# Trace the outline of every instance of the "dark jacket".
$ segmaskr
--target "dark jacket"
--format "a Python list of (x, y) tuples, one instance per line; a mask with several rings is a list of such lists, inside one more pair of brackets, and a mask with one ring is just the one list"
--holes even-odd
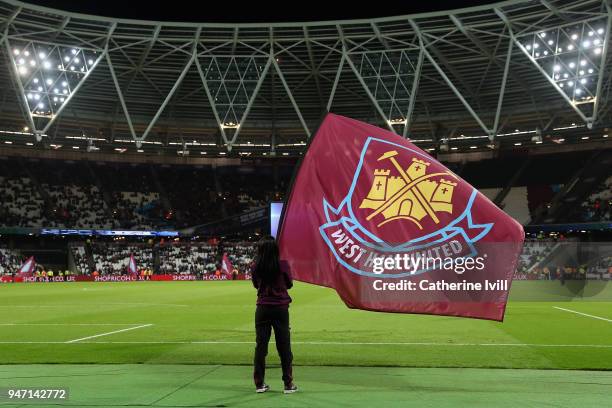
[(291, 276), (289, 265), (286, 261), (281, 261), (280, 266), (281, 272), (274, 283), (267, 284), (255, 275), (255, 268), (253, 264), (251, 271), (253, 285), (257, 290), (257, 305), (273, 306), (280, 307), (287, 307), (292, 300), (287, 291), (293, 286), (293, 280)]

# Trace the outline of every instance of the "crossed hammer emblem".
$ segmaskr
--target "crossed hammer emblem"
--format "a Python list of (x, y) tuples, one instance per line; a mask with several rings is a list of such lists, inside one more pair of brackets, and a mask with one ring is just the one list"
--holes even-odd
[[(455, 175), (449, 172), (441, 172), (416, 175), (408, 169), (408, 172), (401, 166), (396, 157), (399, 153), (394, 150), (383, 153), (377, 160), (378, 162), (389, 161), (397, 171), (403, 182), (401, 187), (390, 196), (388, 196), (388, 191), (383, 202), (381, 199), (366, 199), (370, 202), (365, 207), (376, 209), (365, 218), (369, 221), (375, 217), (396, 204), (398, 205), (406, 199), (413, 201), (413, 205), (418, 205), (424, 211), (423, 216), (426, 214), (437, 224), (441, 222), (435, 211), (440, 211), (438, 204), (432, 204), (432, 198), (435, 202), (437, 196), (433, 196), (439, 186), (437, 182), (427, 181), (432, 178), (439, 176), (450, 176), (456, 179)], [(406, 218), (410, 219), (422, 228), (416, 219), (408, 214), (404, 214), (399, 218)], [(419, 164), (417, 163), (412, 165), (419, 171)], [(447, 192), (442, 185), (441, 187), (443, 192)], [(406, 193), (411, 193), (410, 197), (407, 197)], [(380, 201), (380, 205), (375, 203)]]

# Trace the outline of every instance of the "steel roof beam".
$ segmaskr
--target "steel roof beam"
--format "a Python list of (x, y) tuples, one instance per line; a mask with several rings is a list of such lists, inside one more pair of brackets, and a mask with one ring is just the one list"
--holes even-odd
[[(157, 25), (154, 30), (152, 38), (148, 42), (148, 44), (145, 48), (139, 60), (138, 66), (134, 67), (132, 71), (132, 75), (130, 77), (127, 81), (125, 88), (126, 94), (136, 77), (138, 73), (142, 71), (143, 66), (155, 43), (159, 35), (162, 26)], [(115, 117), (117, 114), (119, 105), (123, 103), (121, 101), (122, 95), (119, 101), (115, 105), (114, 112), (115, 110)], [(110, 78), (115, 82), (116, 78), (113, 68), (113, 72)], [(126, 75), (130, 73), (123, 73), (120, 75)], [(129, 122), (131, 128), (131, 119)], [(124, 113), (126, 110), (124, 108)], [(133, 135), (135, 138), (135, 133)]]
[(303, 117), (300, 109), (296, 102), (294, 97), (292, 91), (288, 85), (277, 61), (274, 54), (274, 48), (272, 48), (271, 51), (272, 64), (273, 64), (281, 82), (292, 104), (302, 126), (308, 138), (310, 138), (311, 134), (309, 129)]
[(336, 74), (332, 87), (326, 108), (328, 113), (331, 109), (331, 107), (339, 81), (342, 71), (345, 59), (345, 56), (346, 55), (342, 54), (337, 70)]
[(419, 55), (416, 70), (414, 76), (410, 98), (408, 110), (406, 114), (406, 122), (404, 126), (403, 137), (405, 138), (407, 137), (409, 128), (412, 126), (412, 117), (417, 96), (420, 79), (422, 71), (422, 67), (424, 59), (424, 52), (421, 48)]
[(598, 112), (600, 107), (602, 96), (602, 86), (604, 77), (606, 73), (605, 68), (606, 70), (607, 58), (608, 54), (610, 45), (610, 32), (612, 29), (612, 7), (609, 2), (606, 2), (605, 5), (608, 15), (607, 22), (607, 26), (605, 30), (605, 36), (602, 48), (598, 82), (597, 81), (595, 96), (595, 100), (593, 108), (593, 113), (592, 122), (596, 124), (598, 117)]
[(566, 17), (558, 8), (552, 5), (549, 1), (545, 0), (540, 0), (541, 4), (545, 6), (548, 9), (555, 15), (561, 19), (567, 22), (568, 22), (572, 21)]
[(459, 99), (464, 106), (469, 112), (476, 121), (480, 127), (484, 130), (487, 135), (491, 135), (492, 131), (487, 127), (476, 113), (471, 106), (464, 97), (462, 93), (457, 89), (453, 83), (431, 55), (427, 49), (427, 45), (425, 41), (418, 25), (412, 20), (410, 20), (410, 23), (413, 27), (415, 31), (419, 36), (420, 43), (422, 48), (422, 50), (429, 61), (434, 67), (442, 77), (447, 84)]
[[(496, 57), (495, 53), (490, 50), (480, 39), (471, 33), (470, 29), (466, 28), (462, 21), (455, 15), (451, 13), (450, 18), (460, 31), (478, 47), (479, 47), (488, 58), (492, 62), (497, 66), (506, 72), (506, 66), (508, 67), (507, 74), (515, 83), (519, 85), (530, 99), (533, 106), (536, 111), (539, 111), (536, 103), (530, 88), (525, 86), (519, 75), (514, 71), (509, 63), (508, 58), (506, 58), (506, 64), (504, 65), (500, 64)], [(494, 125), (494, 130), (496, 134), (499, 128)]]
[(223, 124), (221, 120), (213, 97), (207, 84), (206, 77), (203, 71), (200, 63), (198, 58), (196, 58), (195, 63), (200, 77), (203, 84), (204, 89), (215, 118), (216, 123), (220, 131), (221, 136), (223, 141), (228, 148), (229, 151), (231, 151), (231, 147), (225, 133)]
[(375, 22), (371, 22), (370, 25), (372, 28), (377, 38), (385, 48), (389, 49), (389, 43), (381, 33), (380, 29), (379, 28)]
[(357, 78), (378, 113), (384, 121), (388, 129), (393, 133), (397, 133), (391, 124), (389, 119), (384, 112), (381, 107), (377, 100), (368, 87), (359, 71), (355, 66), (349, 55), (346, 45), (346, 40), (343, 31), (342, 27), (338, 24), (337, 28), (342, 44), (343, 59), (347, 62), (349, 66)]
[(195, 38), (192, 43), (192, 55), (188, 59), (184, 68), (159, 108), (151, 121), (140, 138), (137, 139), (142, 141), (146, 139), (149, 133), (163, 112), (168, 103), (171, 99), (178, 88), (197, 57), (197, 47), (199, 39), (201, 33), (201, 29), (199, 27), (196, 31)]
[(4, 42), (6, 51), (7, 52), (6, 57), (11, 65), (13, 74), (11, 77), (17, 85), (16, 93), (22, 110), (26, 120), (33, 132), (36, 132), (36, 126), (27, 101), (25, 91), (19, 79), (19, 75), (18, 68), (11, 56), (11, 51), (8, 39), (9, 30), (10, 26), (20, 13), (22, 9), (21, 7), (17, 7), (15, 11), (7, 19), (4, 23), (3, 32), (0, 41)]
[(303, 30), (307, 52), (309, 57), (310, 65), (315, 83), (321, 107), (321, 110), (323, 107), (323, 95), (320, 82), (318, 69), (317, 69), (312, 49), (312, 45), (309, 36), (307, 27), (304, 27)]
[[(421, 35), (428, 43), (425, 48), (473, 107), (483, 104), (478, 113), (498, 132), (508, 119), (507, 111), (521, 107), (520, 112), (528, 112), (530, 105), (547, 112), (561, 104), (553, 100), (558, 91), (532, 66), (532, 62), (518, 56), (514, 41), (500, 29), (502, 23), (493, 11), (494, 6), (506, 11), (515, 29), (536, 30), (538, 25), (568, 25), (559, 16), (571, 17), (579, 22), (593, 21), (609, 15), (601, 13), (603, 0), (545, 0), (531, 1), (514, 0), (476, 9), (451, 11), (466, 22), (464, 36), (452, 35), (462, 29), (453, 21), (447, 19), (448, 11), (409, 17), (404, 16), (350, 21), (261, 25), (209, 24), (137, 22), (67, 14), (53, 10), (37, 10), (25, 4), (14, 25), (10, 38), (29, 41), (41, 39), (47, 43), (82, 44), (84, 49), (103, 48), (101, 41), (110, 21), (118, 23), (111, 39), (118, 42), (116, 48), (110, 47), (116, 78), (125, 84), (127, 78), (143, 73), (143, 82), (135, 81), (124, 99), (128, 104), (137, 106), (128, 118), (118, 124), (128, 130), (128, 121), (138, 120), (148, 125), (147, 111), (153, 115), (170, 87), (174, 78), (180, 74), (184, 66), (183, 54), (190, 54), (188, 48), (193, 31), (199, 27), (203, 30), (198, 46), (208, 46), (207, 55), (234, 56), (269, 42), (269, 34), (273, 29), (278, 55), (287, 54), (277, 65), (286, 80), (284, 85), (280, 79), (272, 89), (262, 89), (253, 119), (253, 126), (260, 126), (260, 118), (270, 119), (264, 101), (269, 100), (270, 92), (276, 93), (274, 101), (280, 107), (285, 94), (281, 87), (288, 87), (301, 112), (306, 118), (314, 117), (326, 102), (328, 108), (349, 109), (358, 117), (372, 120), (370, 95), (360, 89), (359, 77), (343, 76), (344, 60), (348, 48), (365, 52), (395, 51), (416, 44), (409, 19), (422, 22)], [(421, 73), (419, 89), (409, 103), (429, 101), (433, 121), (464, 120), (474, 114), (459, 112), (465, 104), (449, 95), (454, 91), (433, 65)], [(114, 78), (98, 68), (85, 83), (70, 106), (81, 117), (103, 118), (112, 116), (112, 104), (105, 101), (115, 102), (115, 113), (119, 111), (121, 98), (113, 97), (117, 86), (100, 86)], [(595, 120), (599, 123), (609, 119), (610, 76), (609, 53), (602, 60), (598, 79)], [(208, 105), (202, 95), (197, 95), (190, 104), (187, 99), (172, 98), (165, 111), (176, 105), (174, 120), (193, 121), (195, 127), (206, 121), (197, 117), (195, 103)], [(126, 41), (150, 42), (151, 53), (158, 62), (151, 67), (137, 63), (143, 48), (136, 50), (135, 44), (124, 45)], [(184, 94), (193, 95), (203, 91), (200, 82), (187, 75), (183, 81)], [(511, 123), (523, 121), (526, 125), (548, 120), (547, 116), (523, 114), (512, 117)], [(0, 10), (0, 22), (14, 12), (16, 0), (0, 0), (4, 6)], [(273, 120), (286, 126), (300, 126), (288, 110)], [(425, 119), (415, 114), (409, 113), (406, 124), (413, 123), (418, 133)], [(506, 38), (512, 40), (513, 59), (508, 61), (505, 45)], [(152, 29), (157, 26), (162, 27), (157, 40), (151, 43)], [(18, 104), (11, 108), (12, 95), (8, 95), (6, 110), (16, 111)], [(345, 36), (340, 42), (337, 25), (342, 25)], [(561, 110), (561, 117), (567, 120), (569, 108)], [(477, 71), (469, 69), (481, 65), (489, 65)], [(498, 42), (484, 35), (500, 36)], [(141, 71), (132, 70), (133, 65), (141, 65)], [(163, 113), (157, 122), (167, 121)], [(6, 81), (9, 77), (2, 72), (0, 77)], [(276, 66), (269, 75), (277, 76)], [(331, 88), (329, 99), (323, 93)], [(268, 52), (258, 49), (267, 58)], [(423, 54), (423, 60), (429, 62), (427, 55)], [(439, 51), (445, 62), (434, 52)], [(244, 135), (248, 129), (240, 129)]]
[[(473, 87), (469, 85), (465, 79), (462, 74), (460, 74), (444, 55), (435, 47), (433, 46), (433, 42), (426, 40), (425, 36), (418, 26), (415, 21), (411, 21), (411, 24), (415, 24), (415, 30), (419, 29), (418, 30), (424, 48), (428, 48), (444, 66), (453, 76), (459, 83), (474, 101), (478, 101), (477, 96), (473, 93), (472, 89)], [(431, 55), (428, 51), (427, 55)]]
[(231, 151), (231, 148), (237, 139), (240, 132), (243, 127), (244, 122), (247, 118), (249, 113), (263, 83), (265, 79), (270, 68), (271, 63), (276, 61), (271, 53), (258, 80), (251, 96), (240, 119), (239, 126), (236, 130), (228, 147)]
[(58, 26), (57, 30), (53, 36), (52, 35), (51, 41), (55, 41), (57, 38), (64, 30), (70, 21), (70, 17), (68, 16), (66, 16), (62, 21), (62, 23)]

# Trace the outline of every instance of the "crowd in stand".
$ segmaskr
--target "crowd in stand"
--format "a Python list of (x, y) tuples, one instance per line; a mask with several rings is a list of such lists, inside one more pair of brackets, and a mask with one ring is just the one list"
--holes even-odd
[(223, 249), (224, 253), (227, 253), (229, 258), (233, 265), (233, 268), (238, 270), (240, 274), (250, 272), (250, 268), (254, 260), (256, 251), (256, 245), (252, 243), (230, 243), (224, 245)]
[(155, 170), (152, 166), (102, 163), (89, 164), (76, 161), (5, 159), (0, 160), (0, 227), (108, 229), (169, 229), (204, 224), (265, 206), (270, 201), (282, 198), (293, 167), (286, 166), (274, 176), (271, 167), (261, 171), (244, 173), (244, 167), (236, 166), (216, 171), (211, 167), (179, 166), (159, 165)]
[(588, 266), (586, 275), (587, 279), (607, 279), (605, 278), (612, 279), (612, 256), (607, 256), (601, 258), (595, 262)]
[(178, 166), (172, 169), (163, 166), (158, 173), (160, 184), (164, 186), (165, 194), (172, 206), (174, 222), (180, 227), (205, 223), (206, 221), (220, 219), (225, 216), (223, 199), (215, 183), (215, 174), (211, 167)]
[[(567, 238), (562, 235), (556, 234), (551, 237), (540, 236), (526, 239), (524, 245), (515, 274), (515, 279), (544, 280), (580, 280), (589, 279), (612, 280), (612, 256), (602, 256), (594, 261), (587, 258), (579, 258), (580, 248), (588, 250), (597, 250), (597, 245), (582, 242), (576, 238)], [(591, 257), (598, 257), (594, 252)]]
[(139, 192), (129, 191), (131, 192), (122, 191), (113, 193), (114, 208), (113, 213), (114, 228), (147, 229), (153, 228), (147, 214), (153, 210), (159, 211), (159, 193), (155, 192)]
[[(277, 165), (203, 166), (134, 164), (34, 159), (0, 158), (0, 227), (32, 227), (122, 229), (146, 229), (179, 228), (207, 223), (267, 205), (270, 201), (284, 198), (294, 167), (290, 162)], [(534, 178), (547, 191), (538, 193), (534, 187), (529, 190), (534, 206), (552, 198), (551, 186), (561, 184), (570, 177), (575, 167), (583, 165), (584, 156), (568, 162), (574, 163), (570, 169), (557, 169), (552, 173), (545, 170), (559, 162), (557, 155), (550, 155), (552, 162), (540, 157), (535, 163), (541, 163), (527, 172), (530, 180)], [(567, 221), (592, 222), (612, 220), (612, 177), (608, 177), (588, 198)], [(462, 176), (480, 188), (499, 186), (499, 173), (487, 171), (498, 162), (484, 161), (466, 164)], [(515, 170), (512, 159), (507, 159), (502, 167), (513, 170), (503, 176), (510, 178)]]
[(123, 191), (115, 194), (114, 207), (113, 211), (109, 211), (109, 207), (105, 201), (103, 195), (96, 186), (59, 185), (41, 184), (41, 188), (47, 193), (47, 200), (43, 199), (37, 188), (33, 184), (30, 178), (22, 177), (15, 179), (6, 179), (0, 176), (0, 194), (2, 202), (0, 209), (0, 227), (56, 228), (107, 229), (150, 229), (155, 228), (147, 217), (149, 211), (157, 207), (159, 200), (159, 193), (146, 193)]
[(549, 239), (527, 238), (524, 243), (523, 250), (519, 258), (517, 269), (517, 273), (530, 273), (543, 261), (544, 261), (552, 249), (557, 244), (556, 240)]
[(515, 279), (544, 280), (558, 280), (562, 281), (567, 280), (612, 280), (612, 257), (602, 258), (598, 263), (593, 265), (583, 264), (575, 266), (559, 265), (555, 265), (539, 267), (534, 268), (528, 272), (524, 273), (517, 271), (515, 274)]
[(97, 186), (78, 186), (73, 184), (61, 185), (55, 185), (43, 184), (42, 188), (48, 192), (53, 208), (51, 216), (49, 220), (51, 225), (61, 228), (91, 228), (92, 225), (100, 228), (109, 229), (115, 227), (108, 216), (108, 209)]
[(1, 202), (0, 209), (0, 226), (5, 227), (38, 227), (45, 218), (44, 216), (46, 208), (45, 202), (40, 196), (34, 187), (30, 179), (26, 177), (12, 178), (0, 177), (0, 198)]
[[(123, 275), (128, 274), (128, 262), (133, 253), (139, 273), (144, 269), (147, 273), (196, 275), (213, 274), (222, 271), (222, 258), (226, 253), (236, 273), (248, 273), (254, 259), (255, 247), (254, 243), (227, 243), (220, 245), (203, 242), (167, 242), (160, 244), (141, 244), (109, 243), (75, 244), (71, 246), (71, 251), (77, 271), (81, 274), (112, 275)], [(87, 254), (86, 245), (91, 249), (91, 262)], [(157, 255), (159, 260), (155, 261)]]
[[(69, 244), (69, 250), (74, 266), (72, 273), (88, 275), (125, 275), (129, 273), (128, 268), (130, 256), (134, 256), (138, 273), (150, 274), (154, 273), (167, 274), (182, 274), (197, 275), (212, 274), (222, 271), (222, 258), (226, 253), (236, 273), (249, 273), (251, 265), (254, 259), (255, 247), (254, 243), (227, 243), (221, 246), (202, 242), (186, 242), (158, 244), (146, 243), (134, 244), (103, 242)], [(16, 273), (25, 259), (19, 252), (0, 247), (0, 275)], [(47, 276), (48, 271), (43, 265), (37, 264), (37, 271)], [(156, 268), (155, 256), (159, 255), (159, 262)], [(72, 272), (66, 271), (66, 275)]]
[(133, 255), (135, 259), (137, 268), (140, 270), (152, 271), (153, 267), (153, 255), (152, 248), (146, 244), (126, 244), (116, 245), (109, 243), (93, 243), (91, 246), (93, 261), (93, 273), (97, 275), (122, 275), (128, 273), (128, 264), (131, 256)]
[[(198, 166), (143, 165), (73, 162), (54, 160), (20, 161), (16, 159), (0, 159), (0, 227), (31, 227), (118, 229), (146, 229), (175, 228), (207, 223), (267, 205), (270, 201), (282, 199), (292, 172), (292, 166), (252, 166)], [(134, 254), (138, 268), (147, 272), (190, 274), (216, 273), (220, 269), (222, 255), (226, 252), (235, 269), (240, 273), (248, 272), (254, 256), (254, 245), (249, 243), (226, 243), (221, 245), (198, 242), (171, 242), (163, 244), (96, 243), (75, 245), (70, 249), (78, 274), (126, 274), (130, 255)], [(562, 240), (539, 237), (527, 240), (519, 260), (517, 275), (531, 279), (612, 279), (612, 259), (606, 256), (591, 263), (556, 261), (549, 256)], [(576, 210), (571, 221), (594, 222), (612, 220), (612, 176), (606, 179)], [(16, 270), (23, 261), (19, 253), (0, 249), (0, 274)], [(498, 182), (500, 176), (471, 165), (478, 171), (466, 172), (465, 177), (476, 180), (479, 173), (486, 174), (491, 183)], [(542, 184), (549, 185), (551, 180), (542, 178)]]
[[(140, 165), (101, 163), (88, 164), (75, 161), (41, 160), (34, 162), (4, 158), (0, 163), (0, 227), (16, 227), (92, 228), (101, 229), (159, 229), (178, 228), (209, 223), (264, 206), (270, 202), (284, 198), (293, 167), (286, 164), (282, 166), (202, 166)], [(612, 177), (608, 177), (567, 221), (586, 222), (608, 221), (612, 219)], [(465, 173), (467, 178), (479, 181), (473, 171)]]
[(160, 262), (160, 272), (164, 274), (189, 274), (193, 275), (216, 272), (217, 267), (217, 247), (203, 243), (187, 243), (185, 244), (174, 244), (161, 246), (159, 250)]
[[(62, 272), (65, 276), (71, 273), (90, 275), (129, 275), (128, 265), (131, 254), (135, 258), (138, 274), (172, 274), (195, 275), (218, 274), (222, 273), (222, 259), (226, 253), (235, 272), (240, 274), (249, 273), (255, 256), (256, 245), (251, 242), (224, 243), (220, 244), (194, 241), (155, 243), (130, 243), (114, 242), (93, 242), (70, 244), (70, 253), (74, 262), (75, 270)], [(594, 261), (581, 263), (571, 258), (558, 261), (549, 257), (554, 252), (568, 252), (561, 245), (577, 246), (580, 242), (559, 237), (555, 238), (530, 238), (525, 243), (514, 279), (545, 280), (561, 280), (594, 279), (612, 280), (612, 256), (602, 255)], [(15, 273), (25, 259), (16, 251), (0, 248), (0, 275)], [(41, 265), (37, 265), (38, 272), (46, 276), (49, 271)]]
[(73, 245), (70, 247), (73, 258), (75, 267), (78, 273), (83, 274), (88, 274), (92, 270), (84, 245)]
[(0, 275), (15, 273), (21, 265), (22, 261), (21, 256), (17, 253), (9, 249), (5, 248), (0, 248)]
[(287, 188), (291, 175), (287, 168), (262, 168), (256, 169), (252, 167), (245, 166), (237, 172), (233, 172), (228, 169), (219, 169), (220, 186), (225, 207), (230, 214), (234, 214), (255, 209), (262, 206), (266, 205), (271, 201), (277, 201), (283, 198)]

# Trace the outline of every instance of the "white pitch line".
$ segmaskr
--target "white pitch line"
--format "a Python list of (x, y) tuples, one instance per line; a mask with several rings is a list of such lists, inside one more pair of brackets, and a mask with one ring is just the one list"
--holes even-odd
[(68, 341), (64, 342), (68, 344), (71, 343), (81, 342), (81, 341), (100, 337), (114, 334), (129, 331), (151, 326), (154, 324), (146, 324), (142, 325), (131, 327), (124, 329), (99, 334), (91, 336), (81, 338)]
[(553, 306), (553, 308), (564, 311), (584, 316), (600, 320), (606, 321), (612, 323), (612, 319), (609, 319), (598, 316), (592, 315), (585, 313), (573, 310), (555, 306)]
[[(324, 345), (357, 346), (379, 346), (383, 345), (406, 346), (426, 346), (449, 347), (541, 347), (554, 348), (554, 347), (569, 348), (573, 347), (580, 348), (612, 348), (612, 344), (548, 344), (526, 343), (446, 343), (424, 342), (346, 342), (292, 341), (292, 344), (299, 345), (315, 345), (319, 346)], [(56, 341), (0, 341), (0, 344), (74, 344), (77, 340), (79, 344), (166, 344), (221, 345), (226, 344), (249, 345), (255, 345), (254, 341), (78, 341), (82, 339), (66, 342)], [(135, 327), (126, 330), (136, 329), (140, 327)], [(105, 335), (112, 333), (106, 333)]]

